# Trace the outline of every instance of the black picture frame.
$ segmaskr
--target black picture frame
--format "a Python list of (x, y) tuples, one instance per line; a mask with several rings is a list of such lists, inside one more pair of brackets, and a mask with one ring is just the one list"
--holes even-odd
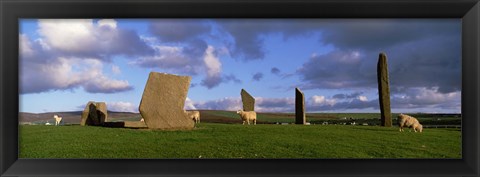
[[(0, 87), (0, 176), (479, 176), (479, 105), (480, 13), (480, 5), (478, 0), (311, 0), (181, 0), (96, 0), (1, 0), (0, 5), (1, 30)], [(18, 62), (19, 18), (462, 18), (462, 159), (261, 159), (174, 159), (170, 160), (158, 159), (18, 159), (18, 89)]]

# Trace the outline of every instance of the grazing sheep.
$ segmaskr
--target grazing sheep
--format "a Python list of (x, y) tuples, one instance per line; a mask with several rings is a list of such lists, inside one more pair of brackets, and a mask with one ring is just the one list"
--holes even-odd
[(143, 118), (139, 121), (144, 122), (144, 118)]
[(59, 115), (54, 115), (55, 122), (55, 126), (58, 126), (62, 120), (62, 117), (57, 116)]
[(255, 126), (256, 124), (256, 119), (257, 117), (256, 112), (252, 111), (246, 111), (238, 110), (237, 112), (240, 116), (243, 121), (243, 125), (245, 124), (245, 120), (250, 126), (250, 122), (248, 121), (252, 120)]
[(404, 114), (400, 114), (398, 117), (398, 123), (400, 127), (400, 132), (404, 131), (403, 128), (404, 127), (411, 127), (416, 133), (417, 131), (421, 132), (423, 131), (423, 127), (416, 118)]
[(187, 115), (188, 117), (192, 119), (195, 123), (200, 123), (200, 112), (198, 111), (185, 111), (184, 109), (184, 111)]

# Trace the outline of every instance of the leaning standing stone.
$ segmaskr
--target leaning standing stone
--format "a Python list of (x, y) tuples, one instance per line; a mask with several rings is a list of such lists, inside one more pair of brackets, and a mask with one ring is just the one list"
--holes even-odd
[(247, 92), (243, 89), (241, 91), (241, 95), (243, 106), (243, 111), (254, 111), (255, 99)]
[(378, 87), (379, 96), (379, 100), (381, 115), (381, 125), (386, 127), (390, 127), (392, 126), (392, 122), (390, 104), (390, 99), (389, 80), (388, 71), (387, 58), (385, 54), (384, 53), (380, 53), (377, 67)]
[(194, 122), (188, 118), (183, 109), (190, 84), (191, 77), (187, 76), (180, 76), (162, 73), (151, 72), (147, 81), (139, 107), (139, 110), (148, 128), (153, 129), (192, 129), (194, 126)]

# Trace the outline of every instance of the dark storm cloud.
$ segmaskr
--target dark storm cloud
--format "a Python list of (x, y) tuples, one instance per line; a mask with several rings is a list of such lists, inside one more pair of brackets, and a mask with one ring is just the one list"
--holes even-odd
[(145, 41), (141, 40), (139, 36), (136, 32), (131, 30), (119, 29), (117, 35), (105, 46), (110, 46), (105, 49), (101, 48), (97, 49), (100, 56), (110, 56), (119, 55), (123, 54), (129, 57), (135, 57), (140, 56), (153, 55), (154, 51)]
[(279, 75), (281, 73), (280, 69), (276, 68), (278, 67), (274, 67), (270, 69), (272, 70), (270, 71), (272, 74)]
[(332, 44), (338, 48), (352, 50), (366, 50), (381, 51), (393, 46), (407, 42), (416, 41), (438, 36), (443, 36), (460, 35), (460, 31), (461, 21), (456, 19), (371, 19), (352, 19), (350, 20), (328, 20), (324, 21), (325, 25), (321, 28), (322, 34), (321, 41), (328, 44)]
[(227, 82), (231, 81), (235, 83), (241, 83), (243, 82), (234, 75), (232, 74), (228, 75), (225, 75), (223, 78), (223, 80)]
[(255, 81), (260, 81), (263, 77), (263, 73), (259, 72), (258, 72), (256, 73), (252, 76), (252, 79)]
[(235, 59), (239, 59), (247, 61), (254, 60), (259, 60), (265, 58), (264, 43), (264, 39), (261, 35), (266, 35), (273, 32), (277, 32), (282, 29), (277, 25), (277, 21), (265, 20), (259, 19), (255, 20), (249, 19), (237, 19), (235, 20), (224, 19), (220, 20), (216, 20), (216, 21), (224, 31), (225, 33), (230, 35), (233, 43), (228, 45), (231, 52), (231, 54)]
[(354, 109), (365, 109), (369, 108), (378, 109), (379, 104), (378, 100), (362, 101), (358, 99), (354, 99), (350, 101), (346, 101), (338, 102), (332, 105), (328, 104), (315, 104), (311, 102), (310, 101), (307, 105), (307, 109), (313, 112), (318, 111), (342, 111)]
[(438, 91), (442, 93), (448, 93), (462, 90), (461, 89), (461, 48), (460, 35), (456, 36), (441, 36), (410, 43), (406, 43), (392, 49), (388, 52), (390, 78), (392, 86), (397, 87), (425, 87), (429, 88), (438, 87)]
[[(304, 86), (308, 89), (319, 88), (338, 88), (353, 87), (376, 88), (376, 64), (379, 52), (386, 52), (389, 57), (389, 68), (392, 77), (399, 80), (391, 82), (393, 86), (424, 87), (440, 87), (438, 91), (445, 93), (459, 90), (461, 66), (461, 21), (457, 19), (327, 19), (289, 20), (276, 20), (262, 19), (260, 20), (219, 20), (215, 21), (232, 37), (233, 41), (230, 47), (233, 57), (245, 60), (254, 60), (263, 59), (265, 55), (264, 44), (264, 35), (279, 34), (286, 40), (298, 36), (308, 37), (312, 34), (319, 34), (319, 43), (333, 45), (335, 50), (326, 54), (312, 57), (298, 72), (304, 82)], [(357, 66), (348, 64), (344, 65), (341, 61), (335, 61), (340, 57), (351, 57), (354, 52), (360, 54), (360, 61), (353, 61)], [(434, 78), (439, 75), (446, 79)], [(331, 67), (324, 67), (325, 63)]]
[(368, 87), (376, 87), (376, 66), (372, 65), (371, 62), (366, 61), (365, 57), (358, 52), (353, 51), (345, 52), (336, 50), (326, 54), (312, 57), (297, 71), (304, 83), (302, 83), (302, 88), (307, 89), (332, 89), (345, 88)]
[[(353, 43), (348, 46), (339, 39), (338, 43), (344, 49), (337, 49), (329, 53), (311, 57), (298, 71), (306, 89), (325, 88), (335, 89), (342, 88), (377, 88), (376, 69), (379, 52), (386, 52), (388, 59), (388, 63), (391, 89), (394, 94), (406, 87), (425, 87), (429, 88), (438, 87), (438, 91), (442, 93), (447, 93), (461, 90), (461, 39), (460, 26), (455, 22), (451, 22), (449, 28), (441, 29), (433, 28), (447, 24), (440, 22), (436, 25), (429, 23), (425, 24), (421, 27), (411, 27), (414, 29), (425, 29), (420, 31), (414, 36), (421, 36), (428, 27), (427, 25), (432, 25), (431, 34), (416, 38), (404, 37), (409, 40), (392, 41), (387, 45), (367, 44), (362, 36), (357, 40), (365, 42), (365, 48), (361, 48)], [(402, 35), (403, 32), (396, 33), (392, 29), (390, 34), (395, 36)], [(337, 45), (336, 41), (331, 40), (331, 44)], [(421, 22), (415, 25), (422, 25)], [(368, 33), (365, 35), (374, 35)]]
[(200, 39), (196, 38), (198, 39), (194, 39), (188, 42), (185, 43), (187, 43), (186, 47), (184, 47), (182, 52), (186, 55), (191, 57), (192, 58), (203, 57), (204, 54), (206, 49), (208, 48), (208, 45), (204, 40)]
[(209, 89), (211, 89), (219, 85), (220, 85), (220, 82), (221, 84), (223, 79), (222, 79), (221, 75), (217, 75), (215, 76), (207, 77), (202, 80), (200, 84), (201, 85), (207, 87)]
[(232, 82), (238, 84), (242, 82), (242, 81), (232, 74), (228, 75), (217, 75), (209, 77), (204, 78), (201, 82), (200, 85), (207, 87), (209, 89), (211, 89), (218, 86), (222, 83), (227, 83)]
[(163, 42), (185, 42), (192, 39), (196, 38), (199, 36), (207, 34), (211, 32), (211, 27), (206, 21), (200, 20), (192, 20), (170, 19), (164, 19), (160, 20), (152, 20), (148, 30), (155, 35)]
[(350, 99), (355, 98), (363, 94), (363, 92), (353, 92), (355, 93), (347, 94), (335, 94), (333, 97), (333, 98), (338, 99)]
[(206, 42), (200, 39), (195, 39), (185, 42), (185, 47), (181, 48), (182, 47), (156, 46), (155, 49), (155, 54), (151, 56), (145, 57), (141, 57), (132, 62), (134, 64), (144, 68), (157, 68), (166, 70), (170, 72), (181, 74), (198, 75), (204, 67), (203, 61), (204, 53), (208, 46)]

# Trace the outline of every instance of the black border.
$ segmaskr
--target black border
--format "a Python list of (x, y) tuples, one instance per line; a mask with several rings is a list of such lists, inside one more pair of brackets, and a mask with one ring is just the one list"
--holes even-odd
[[(331, 176), (479, 176), (479, 102), (479, 75), (480, 25), (480, 5), (477, 0), (308, 0), (181, 0), (165, 0), (161, 1), (147, 0), (60, 0), (0, 0), (0, 15), (1, 21), (0, 42), (0, 87), (0, 176), (193, 176)], [(293, 159), (259, 160), (250, 159), (242, 160), (225, 159), (173, 160), (148, 160), (144, 159), (118, 160), (103, 159), (99, 160), (17, 159), (18, 148), (18, 18), (462, 18), (462, 126), (463, 159), (396, 160), (392, 159), (340, 159), (318, 160)]]

